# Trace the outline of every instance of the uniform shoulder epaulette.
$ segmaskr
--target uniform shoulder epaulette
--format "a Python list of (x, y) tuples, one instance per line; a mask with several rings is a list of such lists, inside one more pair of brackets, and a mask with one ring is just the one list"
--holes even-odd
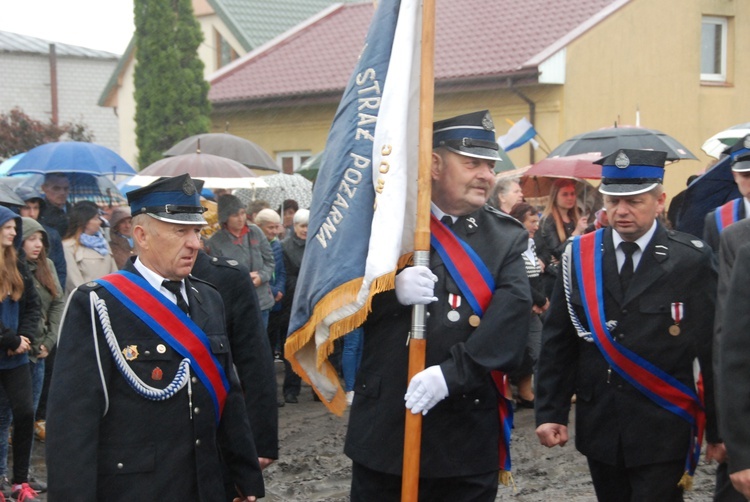
[(521, 228), (525, 229), (524, 225), (519, 221), (508, 214), (501, 211), (487, 204), (484, 205), (484, 210), (496, 216), (502, 220), (513, 224)]
[(78, 286), (77, 289), (82, 291), (89, 292), (97, 289), (103, 286), (99, 283), (94, 281), (89, 281)]
[(668, 230), (667, 235), (670, 240), (681, 244), (688, 248), (701, 252), (707, 252), (709, 246), (701, 239), (690, 234), (673, 230)]

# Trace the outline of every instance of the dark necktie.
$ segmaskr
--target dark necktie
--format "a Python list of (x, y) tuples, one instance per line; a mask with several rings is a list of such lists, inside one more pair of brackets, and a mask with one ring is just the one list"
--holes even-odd
[(627, 291), (632, 279), (634, 272), (633, 253), (639, 249), (639, 246), (634, 242), (626, 242), (624, 241), (620, 243), (620, 249), (625, 253), (625, 260), (620, 271), (620, 276), (621, 286), (623, 294)]
[(165, 288), (175, 295), (177, 300), (176, 303), (179, 308), (187, 315), (189, 315), (189, 309), (187, 304), (181, 292), (181, 281), (176, 281), (164, 280), (162, 284)]
[(441, 222), (446, 226), (449, 228), (451, 228), (452, 227), (454, 222), (452, 217), (448, 215), (444, 215), (441, 219)]

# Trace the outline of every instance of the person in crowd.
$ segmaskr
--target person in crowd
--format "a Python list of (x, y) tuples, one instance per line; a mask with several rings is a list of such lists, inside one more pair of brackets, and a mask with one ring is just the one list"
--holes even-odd
[[(725, 473), (730, 479), (735, 491), (718, 491), (724, 486), (719, 483), (718, 472), (715, 501), (750, 500), (750, 439), (746, 428), (750, 418), (750, 401), (747, 390), (750, 379), (750, 348), (748, 336), (750, 325), (748, 286), (750, 279), (750, 244), (746, 239), (743, 244), (739, 247), (726, 291), (722, 314), (722, 335), (717, 344), (720, 362), (717, 371), (717, 386), (720, 397), (718, 402), (721, 434), (726, 446), (728, 457), (728, 465), (724, 464)], [(721, 246), (723, 250), (725, 236), (735, 227), (745, 224), (746, 220), (728, 229), (722, 236)]]
[(250, 423), (261, 469), (265, 468), (278, 458), (278, 420), (276, 376), (273, 365), (270, 347), (263, 324), (260, 307), (247, 268), (233, 260), (221, 257), (212, 257), (200, 250), (192, 270), (193, 276), (213, 284), (219, 292), (224, 304), (227, 335), (231, 346), (232, 358), (244, 393), (246, 408)]
[(268, 202), (264, 200), (255, 200), (248, 203), (247, 208), (247, 213), (248, 221), (255, 224), (260, 226), (256, 220), (257, 215), (261, 210), (266, 209), (271, 207)]
[[(64, 306), (63, 291), (56, 274), (52, 261), (45, 256), (48, 245), (46, 230), (35, 220), (24, 216), (22, 220), (23, 235), (22, 245), (27, 266), (40, 300), (40, 319), (31, 349), (28, 353), (32, 384), (33, 407), (36, 412), (40, 402), (45, 372), (45, 361), (56, 344), (60, 321)], [(10, 407), (3, 391), (0, 406), (0, 438), (8, 438), (12, 417)], [(0, 473), (7, 473), (7, 441), (0, 441)], [(29, 476), (29, 488), (40, 493), (46, 491), (47, 484)], [(46, 425), (44, 420), (37, 420), (35, 424), (35, 433), (42, 441), (45, 437)], [(3, 494), (10, 498), (11, 488), (3, 479)]]
[(605, 227), (609, 225), (608, 219), (606, 211), (606, 207), (603, 207), (594, 213), (594, 220), (586, 229), (584, 233), (589, 233), (600, 229)]
[(267, 238), (274, 254), (275, 269), (273, 277), (269, 283), (275, 302), (269, 314), (268, 331), (269, 341), (276, 361), (281, 362), (282, 346), (286, 337), (286, 333), (281, 331), (282, 317), (282, 300), (286, 291), (286, 271), (284, 263), (284, 256), (279, 236), (284, 232), (279, 214), (268, 208), (264, 208), (257, 213), (255, 221)]
[(250, 270), (250, 276), (255, 287), (262, 313), (264, 326), (267, 326), (270, 311), (274, 304), (274, 300), (269, 283), (273, 276), (275, 265), (273, 252), (267, 238), (259, 227), (253, 224), (247, 224), (246, 210), (238, 197), (226, 194), (219, 197), (218, 202), (218, 218), (222, 228), (211, 237), (208, 242), (209, 253), (214, 256), (221, 256), (236, 260)]
[[(38, 494), (29, 486), (29, 473), (34, 424), (34, 409), (31, 373), (29, 369), (29, 354), (32, 349), (40, 322), (40, 300), (30, 272), (21, 256), (22, 228), (22, 218), (5, 207), (0, 207), (0, 283), (4, 289), (4, 297), (0, 305), (0, 384), (12, 412), (14, 426), (12, 434), (13, 452), (13, 473), (10, 490), (12, 500), (38, 501)], [(7, 454), (8, 436), (7, 429), (0, 439), (0, 450)]]
[(354, 395), (354, 390), (357, 372), (361, 363), (363, 343), (363, 329), (360, 327), (346, 334), (343, 338), (343, 346), (341, 360), (341, 365), (345, 386), (346, 401), (349, 406), (353, 403)]
[[(188, 174), (161, 179), (127, 194), (133, 216), (132, 224), (137, 256), (124, 270), (80, 286), (72, 293), (63, 318), (49, 400), (47, 459), (50, 500), (217, 500), (253, 501), (264, 496), (264, 486), (239, 381), (232, 365), (220, 294), (210, 284), (189, 275), (200, 247), (200, 229), (206, 224), (198, 191)], [(225, 464), (237, 492), (225, 493), (221, 465)]]
[(731, 158), (730, 163), (733, 177), (741, 196), (726, 203), (707, 214), (705, 218), (703, 239), (708, 243), (715, 252), (719, 252), (720, 235), (724, 229), (750, 215), (750, 134), (732, 146), (726, 149), (723, 153)]
[[(296, 210), (293, 220), (293, 227), (294, 233), (282, 241), (282, 246), (286, 276), (286, 292), (282, 300), (282, 313), (281, 332), (286, 336), (289, 326), (292, 304), (303, 256), (305, 250), (309, 219), (309, 210), (305, 209)], [(297, 404), (301, 387), (301, 379), (292, 369), (290, 364), (285, 358), (285, 375), (282, 392), (286, 403)]]
[(285, 237), (289, 237), (294, 234), (293, 223), (293, 219), (294, 215), (299, 209), (299, 204), (293, 199), (287, 199), (283, 201), (281, 209), (282, 224), (285, 230)]
[(69, 212), (70, 221), (68, 227), (68, 233), (64, 236), (63, 245), (67, 267), (67, 276), (65, 290), (67, 296), (78, 286), (118, 270), (117, 266), (108, 243), (101, 231), (102, 223), (98, 208), (91, 203), (79, 202)]
[(576, 181), (569, 179), (561, 178), (554, 181), (549, 196), (549, 202), (543, 212), (539, 230), (535, 236), (535, 241), (537, 254), (544, 264), (545, 268), (542, 276), (544, 281), (546, 297), (550, 297), (555, 282), (559, 273), (559, 260), (568, 238), (584, 234), (588, 225), (586, 216), (581, 216), (577, 203), (576, 188)]
[[(520, 366), (526, 348), (531, 297), (522, 255), (527, 248), (527, 233), (519, 221), (486, 204), (494, 184), (494, 164), (500, 157), (490, 113), (485, 110), (442, 120), (434, 124), (431, 178), (433, 237), (472, 248), (477, 258), (462, 262), (452, 253), (440, 253), (433, 248), (429, 266), (410, 266), (396, 273), (395, 289), (374, 296), (371, 313), (364, 325), (364, 343), (344, 451), (353, 460), (351, 501), (400, 501), (405, 413), (423, 414), (419, 487), (419, 500), (455, 500), (494, 501), (498, 486), (501, 428), (498, 406), (498, 392), (491, 375), (492, 370), (511, 372)], [(426, 369), (408, 379), (408, 337), (414, 304), (427, 304), (427, 332)], [(490, 295), (472, 305), (473, 288), (489, 289)], [(481, 276), (477, 267), (488, 272), (479, 283), (468, 278)]]
[(45, 198), (39, 214), (39, 221), (44, 225), (53, 228), (60, 236), (64, 236), (68, 233), (69, 213), (73, 206), (67, 201), (70, 191), (70, 182), (67, 176), (63, 173), (47, 173), (41, 187)]
[(541, 276), (543, 265), (536, 255), (535, 249), (534, 236), (539, 227), (539, 214), (534, 207), (524, 202), (519, 202), (511, 209), (509, 214), (523, 224), (529, 235), (528, 246), (523, 255), (527, 275), (529, 280), (533, 303), (531, 309), (529, 324), (528, 344), (522, 367), (512, 375), (518, 388), (518, 396), (517, 405), (523, 408), (534, 408), (534, 395), (532, 379), (541, 347), (541, 337), (542, 325), (541, 316), (549, 306), (549, 301), (545, 294)]
[(132, 219), (129, 207), (117, 207), (112, 212), (109, 220), (110, 230), (110, 239), (109, 244), (118, 269), (122, 269), (131, 256), (135, 255), (133, 239), (131, 234), (132, 224)]
[[(739, 250), (745, 243), (750, 242), (750, 219), (743, 218), (735, 223), (731, 223), (731, 218), (719, 234), (718, 225), (722, 219), (711, 218), (706, 220), (706, 229), (711, 224), (713, 229), (708, 232), (711, 238), (718, 237), (719, 274), (716, 303), (716, 313), (714, 326), (715, 348), (714, 358), (715, 372), (720, 379), (723, 371), (721, 358), (724, 333), (725, 307), (729, 297), (729, 289)], [(716, 472), (715, 495), (714, 502), (742, 502), (745, 497), (735, 489), (730, 479), (729, 472), (730, 467), (727, 462), (726, 449), (722, 443), (717, 459), (719, 463)], [(743, 172), (750, 174), (750, 149), (742, 153), (736, 154), (732, 157), (731, 166), (737, 183), (742, 193), (750, 187), (744, 177)], [(723, 424), (721, 383), (717, 382), (720, 436), (723, 436)], [(724, 153), (731, 156), (733, 149), (736, 153), (739, 149), (730, 147), (726, 149)], [(742, 209), (746, 200), (743, 196), (743, 202), (738, 209)]]
[[(686, 234), (667, 230), (656, 218), (663, 212), (666, 198), (662, 184), (666, 154), (658, 151), (621, 149), (597, 161), (603, 165), (601, 191), (611, 227), (575, 238), (563, 254), (563, 280), (557, 281), (544, 327), (536, 384), (536, 432), (542, 445), (549, 447), (565, 445), (569, 437), (567, 426), (572, 395), (576, 395), (576, 448), (586, 456), (597, 499), (609, 501), (681, 501), (683, 488), (690, 486), (705, 426), (709, 459), (714, 455), (718, 442), (714, 401), (712, 365), (712, 330), (717, 276), (711, 249), (698, 239)], [(702, 371), (704, 404), (696, 390), (698, 382), (694, 373), (696, 357)]]
[[(54, 263), (57, 276), (61, 284), (65, 284), (67, 273), (65, 257), (62, 245), (62, 239), (60, 234), (53, 228), (42, 223), (42, 225), (47, 235), (47, 239), (49, 244), (48, 256)], [(20, 186), (15, 189), (15, 193), (24, 201), (25, 206), (21, 207), (19, 211), (22, 217), (28, 217), (38, 221), (41, 213), (41, 209), (45, 204), (44, 198), (37, 190), (31, 187), (24, 186)]]
[(509, 214), (512, 208), (518, 203), (523, 202), (524, 196), (518, 177), (497, 177), (492, 193), (489, 200), (489, 204), (506, 213)]
[[(678, 217), (685, 200), (687, 193), (687, 188), (686, 188), (673, 197), (670, 202), (666, 217), (671, 229), (676, 229), (678, 224)], [(687, 178), (686, 185), (688, 188), (691, 183), (697, 179), (699, 175), (691, 175)]]

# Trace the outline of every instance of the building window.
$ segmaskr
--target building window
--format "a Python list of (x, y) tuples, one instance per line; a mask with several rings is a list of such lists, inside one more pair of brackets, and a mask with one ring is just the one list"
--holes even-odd
[(705, 81), (724, 82), (727, 80), (726, 76), (727, 54), (727, 31), (728, 23), (726, 18), (705, 16), (702, 19), (701, 42), (701, 80)]
[(311, 151), (307, 150), (305, 151), (287, 151), (277, 152), (276, 157), (277, 164), (282, 167), (282, 173), (291, 174), (297, 171), (302, 163), (311, 157)]
[(237, 59), (238, 55), (236, 52), (227, 41), (219, 32), (215, 30), (215, 40), (217, 68), (218, 69)]

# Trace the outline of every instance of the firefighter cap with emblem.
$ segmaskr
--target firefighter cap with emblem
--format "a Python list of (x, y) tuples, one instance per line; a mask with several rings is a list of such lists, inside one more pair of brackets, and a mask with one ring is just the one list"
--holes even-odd
[(602, 176), (599, 190), (602, 194), (616, 196), (625, 196), (645, 193), (662, 183), (664, 175), (664, 166), (667, 156), (666, 152), (648, 150), (620, 149), (612, 153), (594, 162), (594, 163), (602, 165)]
[(433, 148), (443, 147), (455, 153), (471, 157), (496, 161), (501, 160), (499, 153), (499, 146), (496, 141), (494, 124), (488, 110), (482, 110), (438, 121), (433, 124)]
[(724, 150), (723, 154), (728, 155), (731, 159), (731, 170), (734, 172), (750, 172), (750, 133), (738, 141), (732, 146)]
[(133, 217), (143, 213), (161, 221), (177, 224), (204, 225), (208, 223), (203, 216), (205, 209), (200, 202), (200, 191), (203, 185), (203, 180), (194, 180), (187, 174), (177, 176), (159, 178), (147, 186), (128, 192), (127, 197)]

